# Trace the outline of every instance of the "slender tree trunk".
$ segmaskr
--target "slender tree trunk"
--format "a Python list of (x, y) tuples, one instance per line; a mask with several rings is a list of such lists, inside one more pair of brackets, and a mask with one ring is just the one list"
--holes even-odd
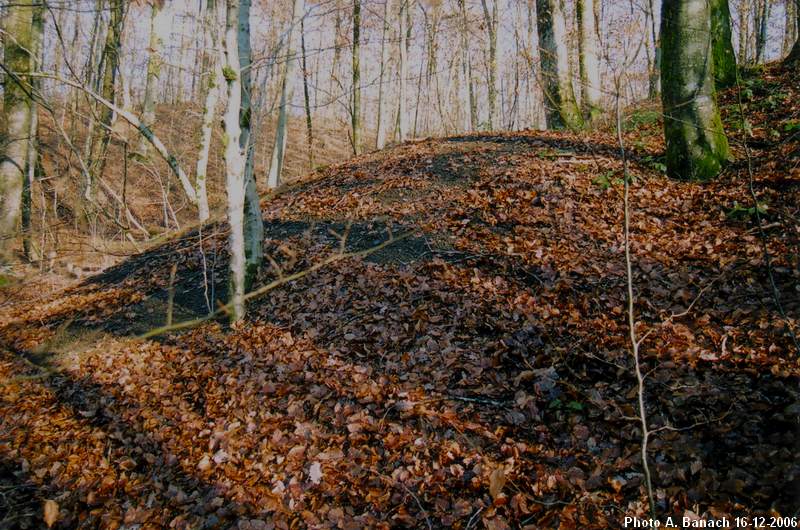
[(205, 91), (205, 98), (202, 119), (200, 146), (196, 169), (195, 190), (197, 196), (199, 221), (204, 222), (210, 217), (207, 190), (207, 171), (215, 112), (223, 80), (221, 68), (222, 51), (219, 47), (218, 22), (216, 0), (208, 0), (204, 17), (204, 30), (207, 35), (210, 46), (210, 51), (207, 55), (206, 66), (207, 64)]
[(770, 14), (770, 0), (762, 0), (759, 10), (756, 41), (756, 63), (762, 63), (765, 59), (766, 47), (768, 32), (768, 22)]
[(392, 11), (391, 8), (392, 0), (384, 0), (384, 6), (383, 23), (381, 43), (381, 57), (379, 79), (377, 119), (377, 127), (376, 148), (380, 150), (384, 148), (386, 144), (386, 131), (387, 127), (385, 93), (385, 86), (386, 70), (389, 58), (389, 47), (386, 42), (389, 32), (389, 16)]
[(294, 0), (291, 24), (287, 38), (287, 46), (286, 61), (281, 82), (281, 97), (276, 132), (267, 184), (270, 189), (276, 188), (281, 183), (287, 137), (287, 122), (288, 118), (287, 107), (293, 97), (289, 84), (293, 71), (295, 60), (294, 53), (295, 45), (294, 38), (297, 33), (295, 29), (299, 24), (299, 19), (304, 15), (305, 5), (304, 0)]
[(576, 5), (579, 28), (579, 57), (581, 92), (581, 103), (584, 116), (587, 122), (592, 123), (601, 115), (600, 102), (600, 84), (599, 59), (597, 49), (597, 33), (595, 25), (594, 8), (594, 0), (578, 0)]
[(398, 103), (399, 142), (403, 142), (407, 139), (408, 129), (408, 119), (406, 107), (406, 90), (408, 61), (407, 58), (407, 45), (408, 37), (407, 18), (408, 0), (400, 0), (399, 23), (399, 80)]
[[(166, 8), (159, 0), (151, 2), (151, 14), (147, 69), (142, 116), (141, 120), (147, 127), (152, 129), (155, 121), (156, 99), (161, 71), (163, 63), (163, 43), (169, 28), (169, 17)], [(136, 150), (138, 155), (147, 156), (149, 144), (145, 139), (141, 138)]]
[[(117, 74), (121, 52), (121, 39), (123, 24), (125, 4), (123, 0), (109, 0), (110, 20), (103, 55), (103, 71), (101, 96), (112, 104), (115, 100)], [(104, 105), (99, 112), (99, 118), (101, 127), (93, 141), (90, 159), (90, 174), (94, 180), (102, 178), (105, 166), (107, 150), (111, 135), (111, 127), (114, 116), (114, 110)]]
[(313, 134), (312, 114), (310, 100), (308, 77), (309, 73), (307, 65), (307, 59), (305, 39), (305, 30), (304, 19), (301, 18), (300, 28), (301, 32), (302, 73), (303, 77), (304, 103), (306, 118), (306, 132), (308, 149), (309, 167), (309, 171), (312, 171), (314, 167)]
[(351, 133), (352, 133), (353, 151), (356, 156), (360, 153), (361, 136), (360, 111), (361, 102), (360, 71), (360, 36), (361, 0), (353, 0), (353, 31), (352, 54), (352, 83), (353, 87)]
[(728, 144), (721, 122), (715, 96), (713, 70), (711, 24), (711, 7), (708, 0), (675, 0), (663, 2), (661, 34), (663, 46), (662, 79), (662, 103), (665, 115), (664, 124), (667, 150), (666, 157), (668, 174), (675, 178), (690, 180), (709, 180), (717, 175), (730, 156)]
[(731, 34), (731, 15), (728, 0), (710, 0), (711, 10), (712, 53), (715, 83), (717, 89), (729, 87), (735, 84), (737, 72), (736, 61)]
[(497, 36), (498, 14), (498, 0), (494, 0), (491, 15), (488, 8), (487, 0), (481, 0), (489, 43), (488, 72), (489, 77), (488, 84), (488, 93), (489, 107), (488, 126), (489, 130), (493, 130), (497, 121)]
[[(23, 239), (23, 249), (25, 257), (29, 260), (33, 259), (31, 245), (32, 185), (37, 173), (41, 168), (39, 162), (38, 135), (38, 107), (36, 100), (32, 98), (30, 102), (30, 112), (28, 142), (22, 198), (21, 224)], [(34, 8), (31, 27), (30, 60), (30, 67), (32, 72), (39, 72), (41, 69), (43, 54), (44, 20), (44, 5), (40, 4)], [(29, 83), (33, 92), (42, 95), (42, 78), (32, 78)]]
[(740, 64), (748, 64), (748, 56), (749, 26), (750, 0), (739, 0), (738, 6), (739, 20), (739, 37), (738, 45), (739, 55), (738, 60)]
[(567, 42), (566, 25), (561, 5), (561, 0), (537, 0), (537, 24), (539, 32), (539, 43), (542, 81), (548, 128), (555, 129), (566, 127), (572, 129), (579, 129), (583, 127), (583, 119), (577, 104), (571, 80)]
[[(654, 0), (648, 0), (648, 18), (650, 22), (650, 33), (653, 49), (653, 57), (652, 66), (649, 73), (649, 82), (648, 95), (650, 99), (656, 99), (660, 91), (660, 75), (661, 49), (660, 38), (658, 34), (655, 16)], [(670, 0), (661, 0), (665, 2)]]
[(16, 73), (13, 79), (9, 76), (5, 78), (3, 111), (5, 115), (5, 128), (2, 132), (5, 138), (3, 155), (0, 159), (0, 262), (6, 262), (11, 259), (21, 213), (22, 197), (25, 176), (24, 172), (30, 137), (32, 106), (31, 90), (32, 82), (26, 75), (33, 67), (34, 58), (30, 52), (33, 48), (32, 27), (36, 2), (32, 0), (21, 0), (9, 6), (4, 25), (7, 32), (3, 34), (4, 48), (4, 63), (9, 70)]
[(466, 4), (465, 0), (459, 0), (461, 15), (460, 31), (461, 35), (462, 72), (467, 93), (467, 103), (469, 107), (465, 113), (465, 130), (472, 131), (477, 130), (477, 109), (475, 103), (475, 97), (473, 87), (469, 40), (469, 28)]
[(254, 283), (263, 261), (263, 221), (254, 173), (254, 140), (252, 136), (252, 117), (254, 113), (252, 104), (251, 47), (250, 16), (251, 0), (240, 0), (238, 31), (238, 49), (240, 65), (241, 89), (240, 124), (240, 146), (245, 160), (244, 183), (245, 187), (244, 208), (244, 231), (246, 268), (245, 275), (245, 290), (249, 291)]
[(231, 319), (236, 322), (245, 316), (245, 290), (246, 268), (244, 222), (244, 205), (245, 185), (244, 178), (246, 157), (240, 146), (241, 131), (240, 124), (241, 98), (242, 94), (240, 64), (238, 53), (237, 28), (240, 4), (238, 0), (227, 0), (224, 53), (225, 61), (223, 69), (227, 90), (227, 103), (223, 119), (225, 132), (223, 157), (225, 161), (228, 220), (230, 228), (230, 285), (229, 294), (231, 306)]

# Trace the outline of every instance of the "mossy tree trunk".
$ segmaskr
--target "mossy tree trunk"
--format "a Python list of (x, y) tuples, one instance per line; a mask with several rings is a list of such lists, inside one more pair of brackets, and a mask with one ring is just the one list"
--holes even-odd
[(662, 54), (661, 76), (662, 80), (662, 102), (665, 116), (664, 125), (667, 149), (666, 156), (668, 174), (675, 178), (690, 180), (708, 180), (714, 178), (729, 158), (729, 147), (722, 125), (717, 105), (714, 85), (711, 28), (711, 6), (708, 0), (673, 0), (663, 3), (661, 28)]
[(229, 281), (229, 297), (231, 321), (241, 320), (245, 314), (245, 283), (246, 273), (244, 228), (245, 156), (240, 147), (241, 130), (240, 125), (241, 98), (242, 97), (240, 63), (238, 50), (237, 31), (240, 4), (238, 0), (227, 0), (224, 45), (224, 63), (223, 70), (227, 91), (227, 103), (223, 118), (224, 131), (223, 144), (224, 148), (223, 155), (226, 173), (227, 212), (230, 230), (229, 241), (230, 250)]
[(794, 13), (797, 18), (796, 27), (796, 35), (797, 37), (791, 51), (785, 60), (785, 64), (788, 66), (800, 67), (800, 0), (795, 0), (795, 8)]
[(710, 0), (711, 6), (711, 21), (713, 62), (715, 85), (717, 89), (733, 86), (736, 82), (737, 71), (736, 58), (732, 42), (731, 27), (731, 15), (728, 0)]
[(568, 128), (575, 130), (580, 129), (585, 125), (577, 103), (571, 79), (570, 65), (567, 44), (566, 24), (562, 7), (561, 0), (537, 0), (537, 23), (539, 35), (539, 41), (542, 83), (545, 103), (547, 125), (549, 129)]
[(252, 59), (250, 22), (251, 0), (241, 0), (238, 12), (238, 25), (237, 38), (241, 83), (240, 81), (241, 99), (239, 118), (240, 122), (240, 146), (244, 159), (244, 236), (246, 269), (245, 274), (245, 290), (249, 291), (254, 283), (263, 260), (263, 219), (254, 174), (254, 151), (252, 129), (253, 108), (251, 95), (252, 91)]
[(5, 115), (3, 132), (2, 155), (0, 159), (0, 261), (6, 262), (11, 258), (20, 219), (26, 160), (30, 141), (29, 137), (32, 108), (31, 90), (32, 86), (31, 80), (26, 74), (31, 72), (35, 59), (32, 54), (33, 44), (32, 31), (34, 11), (38, 2), (31, 0), (21, 0), (10, 5), (4, 23), (6, 33), (3, 33), (5, 66), (14, 74), (5, 78), (3, 111)]

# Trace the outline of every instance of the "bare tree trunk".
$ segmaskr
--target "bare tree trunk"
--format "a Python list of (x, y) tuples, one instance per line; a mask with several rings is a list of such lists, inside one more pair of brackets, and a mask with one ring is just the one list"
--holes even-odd
[(498, 15), (498, 0), (493, 1), (492, 11), (490, 15), (486, 0), (481, 0), (489, 43), (488, 71), (489, 69), (488, 92), (489, 107), (488, 126), (489, 130), (493, 130), (497, 122), (497, 37)]
[(766, 46), (768, 33), (768, 21), (770, 14), (770, 0), (763, 0), (758, 8), (759, 12), (757, 28), (756, 45), (756, 63), (762, 63), (765, 59)]
[(738, 6), (739, 16), (739, 55), (738, 59), (740, 64), (746, 64), (748, 61), (749, 49), (748, 45), (749, 37), (749, 26), (750, 0), (739, 0)]
[(649, 80), (648, 95), (651, 100), (657, 98), (660, 92), (660, 75), (661, 49), (660, 39), (657, 28), (655, 17), (655, 9), (653, 0), (648, 0), (648, 16), (650, 23), (650, 29), (653, 52), (653, 59), (651, 68), (649, 74)]
[(287, 107), (292, 98), (292, 93), (288, 83), (292, 75), (295, 59), (294, 54), (295, 44), (294, 40), (297, 33), (294, 28), (299, 25), (299, 18), (304, 16), (305, 4), (304, 0), (294, 0), (291, 23), (287, 38), (287, 50), (281, 85), (281, 94), (279, 112), (275, 139), (267, 184), (270, 189), (276, 188), (281, 183), (287, 137)]
[(30, 72), (33, 67), (34, 58), (31, 53), (33, 43), (32, 26), (35, 7), (35, 0), (22, 0), (10, 6), (4, 25), (7, 32), (3, 34), (4, 48), (4, 62), (8, 69), (16, 74), (5, 78), (4, 100), (5, 128), (2, 132), (5, 137), (5, 148), (0, 161), (0, 262), (6, 262), (11, 259), (21, 211), (22, 196), (25, 176), (24, 171), (30, 138), (32, 105), (31, 91), (32, 85), (31, 80), (25, 74)]
[[(110, 20), (103, 55), (103, 72), (101, 97), (113, 103), (115, 99), (117, 74), (121, 49), (121, 36), (123, 27), (124, 11), (125, 4), (123, 0), (109, 0)], [(111, 127), (114, 114), (114, 110), (106, 105), (100, 108), (99, 117), (101, 128), (93, 141), (90, 159), (90, 173), (93, 179), (99, 179), (103, 176), (106, 160), (107, 150), (111, 135)]]
[[(38, 135), (38, 106), (35, 99), (31, 97), (28, 141), (28, 145), (23, 182), (21, 222), (24, 255), (29, 260), (33, 259), (30, 240), (32, 205), (31, 190), (36, 174), (41, 168), (39, 162)], [(44, 23), (44, 5), (40, 4), (33, 11), (31, 28), (30, 57), (30, 71), (37, 72), (41, 70), (43, 51)], [(29, 83), (32, 91), (40, 95), (42, 94), (42, 85), (41, 78), (32, 78)]]
[(389, 16), (392, 11), (391, 8), (392, 0), (385, 0), (384, 7), (383, 22), (381, 44), (381, 57), (379, 79), (378, 106), (377, 113), (377, 129), (376, 149), (383, 149), (386, 144), (386, 127), (387, 129), (386, 117), (385, 86), (386, 70), (389, 57), (389, 47), (386, 42), (389, 31)]
[(600, 106), (600, 82), (599, 59), (597, 49), (597, 33), (594, 14), (594, 0), (577, 0), (577, 15), (579, 27), (579, 57), (581, 92), (581, 102), (584, 118), (590, 123), (594, 122), (602, 113)]
[(313, 144), (313, 132), (312, 115), (310, 102), (308, 78), (309, 74), (307, 66), (307, 59), (305, 39), (305, 29), (304, 20), (302, 17), (300, 26), (301, 34), (302, 71), (303, 77), (304, 103), (306, 118), (306, 126), (309, 166), (309, 171), (312, 171), (314, 167)]
[(227, 90), (227, 103), (223, 120), (225, 132), (224, 155), (226, 171), (226, 188), (228, 204), (228, 220), (230, 228), (230, 287), (229, 292), (231, 312), (231, 320), (236, 321), (241, 320), (245, 314), (245, 290), (246, 266), (244, 228), (245, 156), (240, 146), (241, 131), (240, 124), (241, 97), (242, 93), (240, 63), (238, 52), (237, 27), (240, 7), (238, 0), (227, 0), (224, 53), (225, 63), (223, 69)]
[(711, 54), (711, 7), (708, 0), (674, 0), (663, 3), (661, 32), (663, 45), (662, 80), (662, 103), (665, 115), (666, 158), (668, 174), (673, 177), (688, 180), (708, 180), (714, 178), (726, 163), (730, 155), (727, 139), (724, 132), (716, 102)]
[(798, 32), (800, 29), (798, 26), (798, 16), (800, 16), (798, 12), (800, 2), (796, 0), (786, 0), (785, 12), (784, 35), (782, 49), (784, 55), (791, 53), (792, 48), (798, 37)]
[(245, 276), (245, 291), (250, 290), (256, 278), (263, 260), (263, 221), (254, 173), (254, 150), (251, 125), (253, 113), (252, 98), (250, 25), (250, 18), (251, 0), (241, 0), (239, 8), (238, 39), (238, 49), (240, 65), (241, 89), (240, 124), (240, 146), (245, 160), (244, 181), (245, 190), (244, 205), (244, 234), (246, 267)]
[(208, 0), (204, 21), (204, 31), (208, 36), (211, 51), (207, 59), (207, 79), (205, 89), (206, 91), (202, 118), (200, 148), (196, 167), (195, 190), (197, 196), (199, 220), (202, 222), (207, 220), (210, 216), (207, 192), (207, 168), (212, 137), (215, 112), (223, 79), (221, 69), (221, 58), (222, 52), (219, 48), (218, 21), (216, 0)]
[(567, 45), (566, 25), (561, 5), (561, 0), (537, 0), (537, 22), (539, 33), (539, 44), (542, 81), (548, 127), (552, 129), (564, 127), (572, 129), (579, 129), (583, 127), (583, 120), (577, 104), (571, 79), (569, 60)]
[(402, 142), (407, 139), (408, 129), (408, 119), (406, 107), (406, 101), (407, 63), (407, 45), (408, 39), (407, 16), (408, 4), (409, 0), (400, 0), (399, 23), (399, 59), (400, 63), (399, 72), (398, 115), (399, 133), (399, 141)]
[[(151, 6), (151, 14), (146, 81), (142, 116), (141, 120), (148, 128), (152, 129), (155, 119), (156, 96), (163, 62), (162, 50), (165, 35), (168, 31), (169, 17), (165, 7), (160, 1), (152, 1)], [(149, 143), (142, 137), (136, 149), (138, 155), (147, 156)]]
[(356, 156), (360, 153), (361, 133), (360, 114), (361, 98), (360, 75), (360, 38), (361, 0), (353, 0), (353, 31), (352, 54), (352, 83), (353, 87), (351, 132), (352, 134), (353, 151)]
[(731, 15), (728, 0), (711, 0), (712, 57), (714, 70), (715, 85), (717, 89), (729, 87), (736, 83), (737, 73), (736, 59), (731, 38)]

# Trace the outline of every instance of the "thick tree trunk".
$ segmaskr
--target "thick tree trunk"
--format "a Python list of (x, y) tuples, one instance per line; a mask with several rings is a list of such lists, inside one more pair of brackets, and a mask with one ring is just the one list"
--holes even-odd
[(225, 63), (223, 69), (227, 90), (227, 103), (223, 119), (225, 133), (223, 154), (226, 170), (226, 183), (228, 220), (230, 228), (230, 288), (231, 320), (238, 321), (245, 316), (245, 289), (246, 267), (244, 227), (244, 202), (245, 186), (244, 177), (246, 160), (240, 146), (241, 131), (240, 126), (241, 96), (242, 94), (240, 64), (238, 53), (237, 28), (240, 4), (238, 0), (227, 0), (224, 49)]
[(602, 113), (600, 106), (600, 66), (597, 48), (597, 35), (594, 14), (594, 0), (578, 0), (576, 8), (579, 27), (579, 56), (581, 91), (581, 104), (584, 117), (588, 123), (594, 122)]
[(561, 0), (537, 0), (537, 22), (539, 37), (541, 72), (548, 128), (555, 129), (566, 127), (575, 130), (583, 127), (583, 119), (577, 104), (571, 80), (567, 42), (566, 25), (561, 5)]
[(379, 76), (379, 81), (378, 98), (376, 148), (383, 149), (386, 144), (387, 131), (386, 104), (385, 97), (386, 91), (385, 84), (387, 76), (386, 72), (389, 59), (389, 47), (387, 41), (389, 33), (390, 22), (389, 18), (392, 11), (392, 0), (385, 0), (384, 6), (383, 21), (381, 44), (381, 58)]
[[(167, 10), (161, 1), (156, 0), (151, 3), (151, 14), (147, 69), (142, 116), (141, 120), (148, 128), (152, 129), (155, 119), (156, 99), (163, 60), (163, 43), (169, 29), (169, 18)], [(142, 156), (147, 156), (149, 143), (142, 137), (135, 151)]]
[(662, 102), (665, 116), (664, 125), (667, 149), (666, 158), (668, 173), (671, 177), (688, 180), (706, 180), (714, 178), (730, 157), (729, 149), (717, 106), (714, 86), (711, 29), (711, 7), (708, 0), (674, 0), (663, 3), (661, 34), (663, 47), (662, 66)]
[(238, 35), (238, 49), (240, 66), (241, 88), (240, 127), (240, 145), (245, 161), (244, 181), (245, 187), (244, 209), (245, 213), (244, 222), (244, 234), (246, 263), (245, 290), (249, 291), (255, 280), (263, 260), (263, 218), (260, 208), (260, 202), (256, 186), (254, 172), (254, 150), (251, 125), (253, 113), (251, 94), (252, 94), (250, 23), (251, 0), (241, 0), (239, 8)]
[(796, 10), (797, 4), (796, 0), (786, 0), (785, 4), (784, 19), (784, 31), (782, 49), (783, 54), (786, 55), (790, 52), (793, 45), (797, 37), (796, 26)]
[(736, 59), (732, 42), (731, 31), (731, 15), (728, 0), (710, 0), (711, 9), (712, 50), (715, 85), (717, 89), (729, 87), (735, 84), (737, 72)]
[(210, 51), (207, 55), (206, 64), (207, 68), (206, 75), (204, 108), (202, 117), (201, 136), (199, 146), (199, 153), (196, 167), (195, 188), (197, 198), (199, 219), (202, 223), (210, 217), (207, 190), (207, 171), (215, 112), (223, 80), (221, 68), (222, 53), (219, 47), (218, 22), (216, 0), (208, 0), (204, 20), (204, 29), (210, 45)]
[(353, 0), (353, 25), (352, 58), (352, 91), (353, 89), (351, 123), (352, 145), (354, 154), (359, 155), (361, 146), (361, 132), (360, 113), (361, 109), (360, 64), (360, 42), (361, 8), (361, 0)]
[(792, 66), (796, 67), (800, 66), (800, 0), (795, 0), (795, 6), (794, 11), (796, 18), (796, 39), (792, 48), (789, 54), (784, 60), (784, 64), (788, 66)]
[(305, 0), (294, 0), (291, 23), (287, 38), (287, 44), (286, 61), (284, 65), (281, 83), (281, 94), (278, 119), (276, 128), (276, 132), (267, 184), (270, 189), (276, 188), (281, 182), (288, 133), (287, 128), (288, 115), (287, 108), (292, 98), (292, 91), (289, 83), (293, 72), (295, 60), (294, 53), (295, 47), (295, 38), (299, 24), (299, 19), (303, 16), (305, 8)]
[(489, 104), (488, 127), (492, 131), (497, 123), (497, 37), (498, 13), (498, 0), (494, 0), (491, 15), (486, 0), (481, 0), (489, 44), (488, 71), (488, 96)]
[(22, 196), (25, 175), (24, 171), (29, 144), (30, 123), (32, 108), (32, 100), (30, 96), (32, 82), (25, 74), (32, 70), (34, 58), (31, 53), (32, 47), (32, 25), (36, 2), (32, 0), (22, 0), (9, 6), (7, 16), (4, 25), (7, 32), (3, 34), (4, 48), (4, 63), (11, 72), (15, 72), (15, 79), (5, 78), (3, 111), (5, 115), (4, 150), (0, 159), (0, 262), (6, 262), (11, 258), (21, 212)]

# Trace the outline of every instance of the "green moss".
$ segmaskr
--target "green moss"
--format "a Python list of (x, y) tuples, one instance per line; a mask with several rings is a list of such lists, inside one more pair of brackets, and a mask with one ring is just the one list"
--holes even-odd
[(227, 65), (222, 68), (223, 76), (227, 82), (235, 81), (238, 77), (237, 72), (232, 68)]

